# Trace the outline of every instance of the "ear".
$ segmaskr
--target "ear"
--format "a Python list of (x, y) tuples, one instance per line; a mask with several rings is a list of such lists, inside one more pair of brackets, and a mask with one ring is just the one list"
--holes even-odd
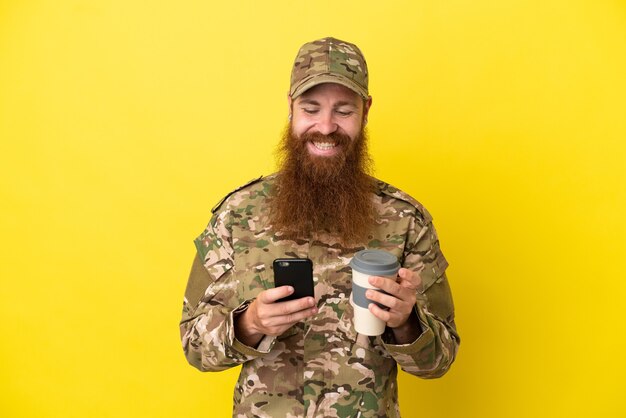
[(287, 99), (288, 97), (289, 114), (293, 113), (292, 112), (292, 107), (293, 101), (291, 97), (288, 92)]
[(365, 100), (364, 101), (363, 116), (364, 120), (367, 120), (368, 115), (370, 108), (372, 104), (372, 96), (367, 96), (369, 97)]

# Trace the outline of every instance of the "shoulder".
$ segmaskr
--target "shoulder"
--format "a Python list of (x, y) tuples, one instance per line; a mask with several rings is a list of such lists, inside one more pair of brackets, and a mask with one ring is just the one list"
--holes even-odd
[(424, 224), (429, 224), (432, 220), (432, 216), (420, 202), (407, 193), (381, 180), (374, 178), (376, 192), (378, 196), (380, 196), (384, 205), (390, 205), (399, 208), (403, 207), (415, 211), (415, 216)]
[(213, 214), (225, 209), (231, 210), (239, 207), (258, 204), (260, 200), (264, 200), (273, 184), (275, 178), (275, 174), (267, 176), (263, 176), (253, 179), (231, 191), (219, 200), (211, 210)]
[(262, 176), (253, 179), (228, 193), (217, 202), (211, 210), (211, 217), (204, 231), (195, 239), (196, 245), (201, 255), (204, 257), (208, 251), (222, 246), (221, 239), (230, 235), (230, 228), (233, 223), (242, 218), (242, 213), (247, 212), (254, 208), (260, 208), (265, 200), (264, 198), (266, 194), (265, 189), (270, 186), (273, 180), (273, 176)]

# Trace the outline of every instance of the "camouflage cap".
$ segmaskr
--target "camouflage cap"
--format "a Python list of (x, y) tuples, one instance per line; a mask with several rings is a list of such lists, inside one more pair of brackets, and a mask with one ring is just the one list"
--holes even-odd
[(356, 45), (330, 37), (328, 37), (304, 44), (300, 49), (295, 60), (291, 75), (290, 97), (294, 99), (313, 86), (324, 83), (336, 83), (347, 87), (359, 94), (363, 99), (368, 99), (368, 73), (366, 61), (361, 51)]

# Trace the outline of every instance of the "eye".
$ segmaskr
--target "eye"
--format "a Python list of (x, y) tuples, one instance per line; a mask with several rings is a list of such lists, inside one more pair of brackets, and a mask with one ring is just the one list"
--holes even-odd
[(348, 110), (336, 110), (336, 113), (340, 115), (346, 117), (351, 115), (355, 112)]
[(318, 109), (316, 108), (302, 108), (302, 111), (307, 114), (312, 115), (317, 113), (318, 111)]

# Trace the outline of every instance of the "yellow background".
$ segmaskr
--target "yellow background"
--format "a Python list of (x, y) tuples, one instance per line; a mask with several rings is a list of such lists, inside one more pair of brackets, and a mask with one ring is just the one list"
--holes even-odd
[(193, 251), (192, 239), (204, 229), (214, 203), (237, 185), (274, 169), (274, 150), (287, 116), (286, 98), (290, 68), (299, 45), (328, 34), (359, 44), (370, 65), (373, 105), (369, 124), (376, 175), (416, 196), (433, 212), (449, 267), (462, 343), (457, 362), (443, 380), (423, 381), (401, 374), (401, 408), (406, 417), (624, 417), (626, 250), (626, 2), (619, 0), (510, 0), (254, 2), (78, 0), (0, 2), (0, 275), (0, 417), (229, 417), (236, 370), (204, 375), (187, 365), (180, 347), (177, 323)]

